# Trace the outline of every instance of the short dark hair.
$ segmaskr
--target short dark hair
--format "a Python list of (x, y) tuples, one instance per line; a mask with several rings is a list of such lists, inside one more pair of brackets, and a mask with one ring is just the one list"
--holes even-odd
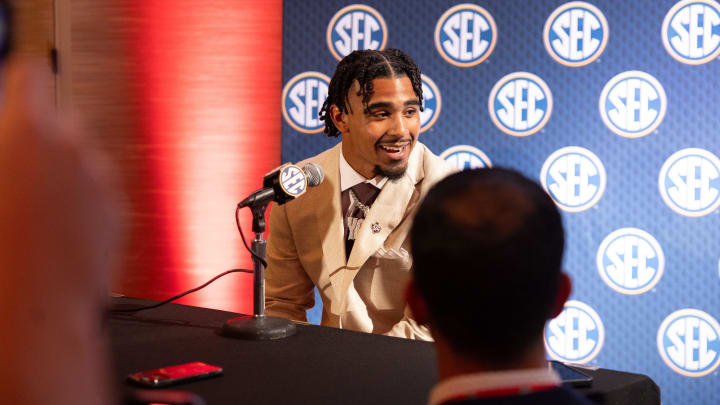
[(417, 289), (426, 302), (431, 323), (454, 350), (492, 364), (507, 364), (522, 357), (542, 332), (546, 320), (551, 316), (560, 279), (564, 240), (561, 216), (553, 201), (539, 185), (513, 170), (493, 168), (462, 171), (447, 177), (432, 188), (418, 209), (410, 235), (414, 261), (414, 278)]
[(378, 78), (407, 76), (410, 80), (414, 91), (418, 97), (421, 107), (423, 102), (422, 90), (421, 73), (416, 63), (405, 53), (397, 49), (389, 48), (381, 51), (373, 50), (360, 50), (354, 51), (342, 59), (339, 63), (329, 85), (328, 96), (319, 113), (319, 118), (325, 122), (324, 132), (330, 137), (336, 137), (341, 134), (335, 126), (330, 115), (330, 107), (335, 104), (342, 112), (348, 113), (347, 93), (356, 79), (359, 83), (360, 89), (357, 95), (362, 97), (363, 107), (367, 109), (367, 103), (373, 94), (373, 80)]

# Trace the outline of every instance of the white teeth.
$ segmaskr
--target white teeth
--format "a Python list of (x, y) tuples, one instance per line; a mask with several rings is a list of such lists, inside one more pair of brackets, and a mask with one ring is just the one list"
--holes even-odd
[(391, 153), (397, 153), (403, 150), (405, 146), (397, 148), (380, 145), (380, 148)]

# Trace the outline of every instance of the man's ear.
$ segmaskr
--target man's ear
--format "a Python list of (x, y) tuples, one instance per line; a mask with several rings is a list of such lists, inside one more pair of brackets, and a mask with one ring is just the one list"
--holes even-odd
[(572, 282), (568, 274), (564, 272), (561, 272), (558, 289), (552, 309), (551, 318), (555, 318), (561, 313), (564, 308), (565, 303), (569, 297), (572, 290)]
[(428, 326), (429, 324), (429, 316), (426, 302), (420, 294), (414, 281), (411, 279), (406, 286), (405, 297), (414, 319), (418, 324)]
[(334, 104), (330, 106), (330, 116), (335, 126), (340, 133), (344, 134), (348, 131), (347, 118), (347, 114), (340, 110), (338, 106)]

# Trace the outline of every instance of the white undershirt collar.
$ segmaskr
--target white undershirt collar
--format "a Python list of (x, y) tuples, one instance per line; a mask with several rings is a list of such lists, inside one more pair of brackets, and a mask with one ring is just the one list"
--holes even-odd
[(381, 190), (388, 180), (388, 178), (384, 176), (378, 175), (372, 179), (367, 179), (350, 166), (348, 162), (345, 159), (341, 150), (339, 162), (341, 192), (342, 192), (360, 183), (365, 182), (371, 184)]

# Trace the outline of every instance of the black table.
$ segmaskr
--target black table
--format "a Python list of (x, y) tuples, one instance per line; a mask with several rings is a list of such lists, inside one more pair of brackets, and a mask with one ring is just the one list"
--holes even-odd
[[(111, 313), (109, 323), (116, 380), (126, 389), (125, 379), (128, 374), (187, 362), (200, 361), (224, 367), (224, 376), (178, 385), (174, 389), (192, 391), (206, 400), (209, 405), (234, 404), (425, 404), (430, 390), (437, 378), (433, 345), (429, 343), (310, 325), (298, 325), (296, 336), (274, 341), (248, 341), (225, 338), (218, 333), (226, 319), (239, 315), (234, 313), (174, 304), (169, 304), (155, 309), (133, 313)], [(604, 369), (583, 371), (594, 378), (593, 386), (577, 390), (597, 403), (617, 405), (661, 404), (659, 388), (647, 376)], [(132, 308), (156, 302), (129, 298), (113, 298), (113, 308)]]

